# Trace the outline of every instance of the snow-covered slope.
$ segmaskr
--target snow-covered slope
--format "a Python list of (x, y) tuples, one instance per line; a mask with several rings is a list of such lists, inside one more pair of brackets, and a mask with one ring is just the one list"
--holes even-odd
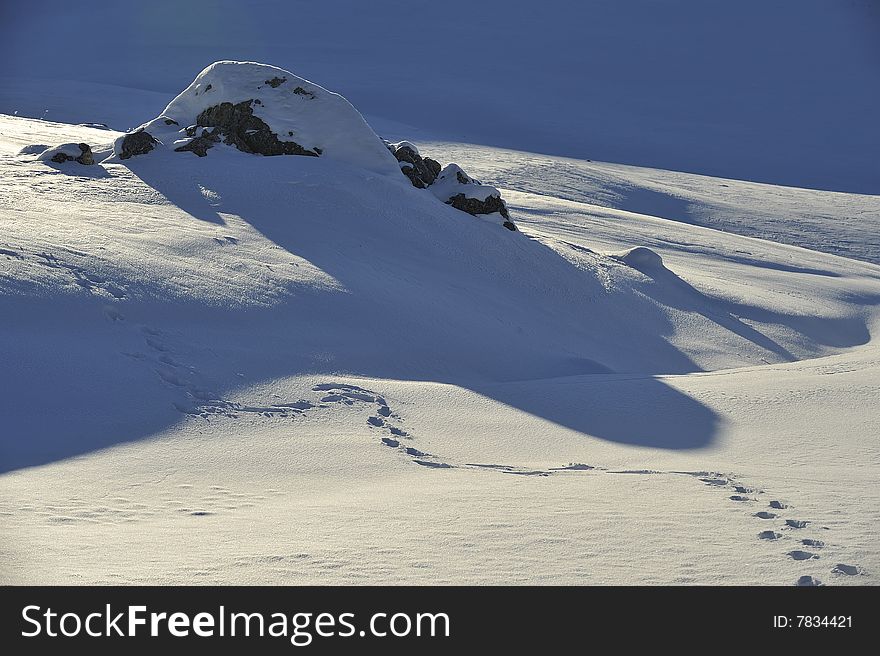
[[(656, 169), (548, 156), (518, 151), (437, 141), (426, 134), (423, 149), (464, 164), (473, 175), (492, 179), (499, 187), (610, 208), (639, 213), (773, 241), (880, 264), (880, 194), (818, 193), (814, 190), (703, 176)], [(407, 133), (413, 139), (416, 135), (390, 122), (375, 121), (374, 125), (390, 136)]]
[[(94, 166), (40, 161), (37, 146), (85, 142), (104, 160), (119, 134), (114, 131), (0, 116), (0, 315), (3, 500), (3, 581), (32, 581), (794, 583), (806, 575), (826, 583), (873, 583), (880, 566), (873, 530), (878, 518), (876, 429), (878, 266), (563, 198), (505, 189), (523, 233), (509, 232), (448, 207), (400, 175), (388, 176), (325, 157), (257, 157), (226, 147), (201, 158), (166, 150)], [(104, 545), (97, 560), (82, 544)], [(209, 550), (186, 548), (195, 535)], [(486, 168), (492, 151), (475, 152)]]

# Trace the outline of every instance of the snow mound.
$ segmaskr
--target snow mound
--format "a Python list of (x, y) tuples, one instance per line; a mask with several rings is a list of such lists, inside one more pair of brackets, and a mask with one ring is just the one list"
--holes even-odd
[(610, 256), (640, 271), (656, 271), (665, 269), (661, 256), (651, 249), (644, 247), (635, 247), (625, 250), (610, 254)]
[[(141, 126), (133, 134), (144, 130), (166, 148), (181, 151), (191, 150), (200, 156), (216, 144), (225, 143), (244, 151), (269, 155), (284, 154), (316, 155), (343, 162), (377, 173), (399, 176), (400, 169), (393, 156), (355, 108), (343, 97), (281, 68), (253, 62), (218, 61), (205, 68), (186, 89), (170, 102), (160, 116)], [(114, 147), (114, 155), (122, 157), (124, 141), (129, 135), (118, 139)]]
[(383, 140), (372, 130), (358, 111), (343, 97), (278, 67), (252, 62), (221, 61), (210, 65), (154, 119), (115, 140), (111, 160), (125, 160), (152, 152), (158, 146), (178, 152), (204, 157), (217, 145), (228, 145), (246, 153), (266, 155), (295, 155), (325, 158), (391, 177), (405, 176), (419, 190), (430, 186), (433, 195), (454, 208), (501, 225), (511, 231), (517, 231), (498, 190), (471, 178), (458, 165), (450, 164), (444, 170), (437, 160), (422, 156), (415, 145), (407, 141), (393, 143)]

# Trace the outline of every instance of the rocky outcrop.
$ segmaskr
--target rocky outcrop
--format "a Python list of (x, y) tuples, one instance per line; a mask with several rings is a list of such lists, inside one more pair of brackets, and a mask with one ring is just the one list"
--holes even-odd
[[(192, 152), (201, 157), (206, 156), (208, 150), (220, 141), (220, 136), (211, 133), (207, 130), (203, 130), (202, 135), (195, 137), (195, 128), (190, 136), (194, 136), (189, 142), (179, 147), (175, 148), (175, 152)], [(191, 131), (187, 130), (188, 134)]]
[(442, 168), (439, 162), (430, 158), (423, 158), (416, 147), (410, 143), (405, 141), (397, 143), (385, 143), (400, 164), (401, 170), (416, 188), (423, 189), (431, 185), (436, 179)]
[(498, 213), (506, 220), (501, 224), (510, 230), (515, 231), (516, 227), (510, 219), (505, 201), (498, 196), (489, 196), (484, 200), (468, 197), (463, 193), (458, 193), (444, 202), (451, 205), (455, 208), (473, 215)]
[(69, 143), (45, 150), (39, 155), (39, 159), (43, 161), (49, 161), (60, 164), (65, 163), (70, 161), (74, 161), (82, 165), (94, 165), (95, 163), (91, 149), (89, 145), (85, 143)]
[(219, 61), (205, 68), (188, 87), (169, 103), (159, 116), (116, 140), (113, 155), (122, 160), (148, 153), (158, 147), (202, 157), (209, 156), (211, 149), (220, 146), (231, 146), (244, 153), (268, 156), (291, 155), (326, 158), (376, 174), (392, 177), (403, 174), (415, 188), (429, 191), (438, 199), (456, 209), (516, 231), (505, 203), (497, 189), (473, 179), (454, 163), (443, 168), (437, 160), (423, 156), (414, 144), (404, 141), (393, 143), (380, 139), (352, 105), (341, 96), (280, 68), (252, 62)]
[(142, 128), (135, 132), (127, 134), (123, 137), (119, 149), (119, 157), (124, 160), (139, 155), (145, 154), (153, 150), (158, 141)]
[[(244, 153), (269, 156), (280, 155), (320, 156), (383, 175), (395, 175), (399, 170), (398, 163), (359, 113), (343, 97), (280, 68), (252, 62), (219, 61), (205, 68), (188, 87), (172, 100), (158, 116), (139, 127), (159, 142), (159, 148), (211, 157), (213, 148), (230, 146)], [(114, 145), (114, 158), (122, 158), (122, 141)]]
[[(306, 149), (294, 141), (281, 141), (263, 120), (254, 115), (253, 110), (254, 99), (236, 103), (224, 102), (207, 108), (198, 115), (195, 127), (214, 128), (203, 132), (191, 142), (174, 149), (179, 152), (190, 151), (204, 157), (209, 148), (222, 140), (225, 144), (233, 146), (243, 152), (269, 156), (280, 155), (292, 155), (319, 156), (318, 151)], [(192, 127), (187, 129), (188, 135)]]
[(475, 216), (482, 215), (488, 217), (496, 217), (498, 223), (509, 230), (516, 231), (517, 229), (510, 217), (507, 207), (498, 189), (489, 185), (485, 185), (470, 176), (459, 166), (455, 164), (449, 164), (441, 171), (436, 180), (429, 189), (437, 198), (455, 208)]
[(507, 207), (496, 188), (483, 184), (467, 175), (457, 164), (450, 164), (443, 170), (440, 163), (428, 157), (423, 157), (414, 145), (405, 141), (394, 143), (385, 140), (386, 146), (399, 162), (402, 173), (408, 178), (414, 187), (421, 189), (429, 188), (439, 199), (457, 209), (473, 215), (500, 215), (502, 226), (512, 231), (517, 231), (515, 224), (511, 221)]

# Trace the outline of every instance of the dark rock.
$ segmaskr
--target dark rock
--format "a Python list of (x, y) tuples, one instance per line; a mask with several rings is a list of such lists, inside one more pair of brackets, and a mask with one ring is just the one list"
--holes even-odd
[(437, 161), (426, 156), (423, 160), (425, 165), (434, 176), (436, 178), (439, 174), (442, 169), (442, 165)]
[(193, 138), (185, 145), (175, 148), (175, 152), (192, 152), (201, 157), (206, 156), (208, 150), (216, 143), (220, 141), (220, 136), (204, 130), (201, 136)]
[(490, 214), (496, 212), (500, 213), (505, 220), (503, 226), (509, 230), (513, 231), (517, 230), (515, 225), (509, 218), (509, 214), (505, 202), (498, 196), (489, 196), (484, 201), (473, 198), (469, 198), (463, 193), (459, 193), (445, 202), (451, 205), (455, 208), (473, 215), (482, 214)]
[(320, 154), (317, 150), (309, 150), (292, 141), (281, 141), (265, 122), (253, 115), (252, 99), (235, 104), (224, 102), (206, 109), (197, 116), (196, 126), (215, 128), (209, 134), (205, 133), (184, 146), (174, 149), (178, 151), (190, 151), (202, 156), (213, 144), (222, 139), (224, 143), (234, 146), (243, 152), (260, 154), (269, 156), (276, 155), (293, 155), (316, 156)]
[(441, 168), (438, 162), (429, 158), (422, 158), (412, 147), (405, 145), (398, 146), (391, 144), (386, 145), (398, 161), (402, 164), (401, 170), (416, 188), (423, 189), (430, 185), (436, 180)]
[[(401, 165), (401, 171), (410, 181), (415, 188), (424, 189), (434, 184), (441, 172), (443, 166), (437, 161), (428, 157), (423, 157), (412, 147), (404, 142), (400, 144), (393, 144), (385, 141), (386, 146)], [(510, 219), (505, 202), (498, 196), (490, 196), (484, 201), (468, 197), (464, 192), (451, 196), (445, 202), (460, 210), (473, 215), (482, 214), (500, 213), (505, 220), (502, 225), (509, 230), (516, 231), (516, 226)], [(482, 184), (460, 170), (456, 170), (456, 181), (462, 185), (477, 185)]]
[(301, 95), (313, 99), (316, 97), (314, 93), (303, 88), (304, 87), (297, 86), (293, 91), (294, 94)]
[(166, 117), (165, 119), (164, 117), (164, 121), (166, 125), (179, 125), (178, 122), (172, 119)]
[(400, 167), (403, 173), (410, 181), (413, 186), (419, 189), (423, 189), (427, 186), (424, 181), (420, 178), (419, 174), (412, 165), (405, 165)]
[(78, 146), (81, 152), (79, 156), (74, 157), (61, 152), (56, 153), (52, 156), (51, 161), (57, 163), (64, 163), (68, 161), (75, 161), (83, 165), (94, 165), (95, 163), (90, 146), (84, 143), (79, 143)]
[(92, 152), (89, 145), (84, 143), (80, 143), (79, 146), (81, 151), (81, 155), (75, 159), (77, 162), (84, 165), (94, 165), (95, 163)]
[(199, 127), (195, 125), (191, 125), (184, 129), (187, 136), (192, 137), (194, 137), (196, 132), (198, 128)]
[(287, 81), (287, 78), (280, 78), (276, 76), (270, 80), (266, 80), (265, 83), (266, 84), (273, 88), (276, 88), (282, 84)]
[(204, 91), (204, 92), (208, 92), (209, 91), (213, 88), (212, 85), (213, 84), (208, 84)]
[(133, 156), (146, 154), (152, 150), (158, 142), (149, 133), (144, 130), (139, 131), (127, 134), (122, 141), (120, 159), (124, 160)]

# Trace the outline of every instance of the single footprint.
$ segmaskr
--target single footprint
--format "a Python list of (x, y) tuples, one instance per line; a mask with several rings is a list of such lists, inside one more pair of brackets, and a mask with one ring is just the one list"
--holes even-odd
[(399, 441), (395, 440), (391, 438), (384, 437), (383, 436), (382, 441), (386, 446), (394, 448), (399, 447), (400, 444)]
[(777, 515), (774, 514), (766, 511), (760, 511), (754, 514), (754, 516), (762, 519), (772, 519), (776, 518)]
[(738, 485), (734, 487), (734, 489), (737, 493), (744, 494), (750, 494), (755, 492), (755, 489), (739, 485)]
[(783, 536), (781, 534), (771, 530), (766, 530), (768, 531), (763, 531), (758, 534), (758, 538), (766, 540), (776, 540)]
[(824, 542), (819, 540), (806, 538), (808, 539), (802, 539), (801, 541), (804, 545), (816, 548), (821, 548), (825, 546)]
[(723, 486), (728, 484), (728, 480), (723, 478), (700, 478), (700, 480), (708, 485)]
[(816, 554), (800, 550), (794, 550), (788, 553), (788, 555), (795, 560), (802, 561), (820, 557)]
[(788, 508), (788, 505), (784, 504), (777, 500), (772, 500), (769, 504), (770, 507), (776, 509), (784, 509)]
[(729, 496), (730, 500), (741, 502), (754, 500), (750, 498), (745, 496), (739, 495), (731, 495), (733, 496)]
[(861, 572), (860, 568), (854, 565), (851, 565), (839, 563), (830, 571), (835, 574), (842, 574), (852, 576), (860, 574)]
[(819, 580), (813, 577), (808, 575), (804, 575), (799, 578), (796, 584), (798, 586), (820, 586), (823, 584)]
[(381, 417), (370, 416), (367, 421), (371, 425), (377, 427), (381, 427), (384, 425), (384, 421)]
[(809, 521), (787, 519), (785, 522), (787, 526), (791, 528), (800, 529), (804, 528), (808, 525)]
[(391, 415), (391, 411), (389, 407), (386, 405), (382, 405), (384, 406), (380, 406), (377, 413), (383, 417), (388, 417)]

